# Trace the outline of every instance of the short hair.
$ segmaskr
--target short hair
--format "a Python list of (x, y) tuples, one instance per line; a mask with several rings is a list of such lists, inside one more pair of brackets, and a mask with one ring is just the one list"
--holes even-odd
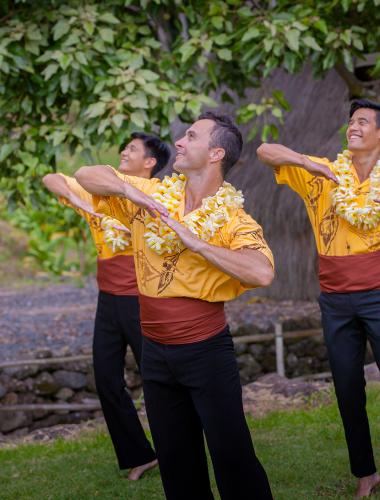
[(153, 168), (151, 174), (151, 178), (155, 175), (166, 166), (169, 160), (171, 154), (169, 146), (163, 141), (158, 137), (152, 134), (147, 134), (143, 132), (133, 132), (131, 135), (131, 139), (137, 139), (142, 140), (146, 156), (152, 157), (156, 159), (156, 164)]
[(220, 147), (224, 149), (225, 155), (221, 163), (223, 175), (224, 177), (238, 160), (241, 154), (243, 143), (243, 139), (241, 133), (228, 115), (219, 115), (209, 111), (202, 114), (198, 117), (198, 120), (206, 119), (214, 121), (215, 124), (211, 132), (209, 147), (211, 148)]
[(357, 99), (353, 101), (352, 101), (349, 114), (349, 118), (351, 118), (354, 113), (359, 109), (365, 108), (374, 110), (376, 114), (376, 120), (377, 128), (380, 128), (380, 104), (374, 102), (367, 99)]

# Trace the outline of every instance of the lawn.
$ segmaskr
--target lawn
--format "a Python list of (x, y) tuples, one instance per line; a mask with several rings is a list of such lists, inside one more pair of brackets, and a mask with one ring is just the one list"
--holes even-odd
[[(27, 444), (0, 450), (0, 499), (5, 500), (36, 500), (47, 499), (88, 500), (96, 498), (103, 499), (159, 500), (164, 498), (158, 470), (151, 471), (139, 482), (133, 483), (122, 478), (117, 468), (109, 439), (103, 430), (90, 432), (73, 441), (59, 440), (49, 444)], [(253, 434), (256, 450), (268, 473), (275, 500), (349, 499), (353, 496), (355, 481), (350, 474), (344, 439), (336, 404), (308, 410), (273, 413), (260, 420), (247, 419)], [(380, 390), (378, 385), (370, 387), (368, 395), (368, 408), (376, 456), (380, 459)], [(218, 498), (214, 484), (215, 498)], [(372, 498), (380, 498), (379, 493)]]

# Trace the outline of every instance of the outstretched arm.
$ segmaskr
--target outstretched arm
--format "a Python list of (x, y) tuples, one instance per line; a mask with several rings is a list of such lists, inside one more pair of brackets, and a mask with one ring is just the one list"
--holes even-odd
[(156, 217), (156, 213), (167, 215), (167, 209), (157, 202), (151, 197), (133, 186), (116, 175), (112, 168), (102, 165), (90, 166), (86, 166), (82, 167), (75, 173), (75, 177), (79, 184), (87, 191), (95, 195), (124, 197), (139, 207), (147, 210), (152, 217)]
[(280, 144), (273, 144), (263, 143), (257, 150), (257, 155), (261, 162), (275, 169), (283, 165), (287, 165), (291, 166), (300, 167), (304, 169), (311, 174), (315, 176), (320, 176), (337, 183), (339, 182), (331, 170), (324, 164), (313, 161), (307, 156), (294, 151)]
[(173, 219), (169, 217), (161, 216), (162, 220), (175, 231), (186, 247), (192, 251), (198, 253), (220, 270), (236, 279), (248, 287), (262, 287), (269, 286), (273, 280), (274, 276), (274, 270), (269, 260), (264, 254), (257, 250), (247, 248), (236, 250), (215, 246), (204, 241), (195, 235), (186, 227)]
[(59, 197), (62, 197), (68, 200), (71, 205), (75, 208), (81, 209), (90, 214), (96, 215), (91, 204), (81, 198), (71, 190), (64, 177), (59, 174), (55, 173), (45, 175), (42, 180), (46, 188), (51, 192)]

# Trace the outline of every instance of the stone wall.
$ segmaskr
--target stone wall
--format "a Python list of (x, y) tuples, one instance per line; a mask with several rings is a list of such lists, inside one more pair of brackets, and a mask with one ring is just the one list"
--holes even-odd
[[(91, 361), (67, 362), (63, 364), (47, 364), (42, 366), (14, 367), (3, 368), (0, 372), (0, 405), (68, 403), (78, 404), (94, 404), (98, 403)], [(0, 411), (0, 435), (22, 435), (37, 429), (63, 423), (74, 423), (101, 416), (99, 407), (90, 411), (83, 410), (69, 411), (53, 411), (49, 409), (26, 411)], [(286, 375), (291, 378), (314, 373), (329, 371), (326, 349), (321, 335), (309, 338), (285, 340), (284, 355)], [(240, 343), (235, 345), (235, 349), (242, 383), (246, 384), (255, 380), (261, 375), (276, 371), (276, 359), (274, 342), (272, 341), (249, 344)], [(132, 355), (128, 355), (126, 365), (126, 384), (134, 400), (141, 395), (141, 379)], [(368, 352), (366, 362), (373, 362), (372, 354)], [(44, 351), (40, 356), (51, 356), (51, 353)]]

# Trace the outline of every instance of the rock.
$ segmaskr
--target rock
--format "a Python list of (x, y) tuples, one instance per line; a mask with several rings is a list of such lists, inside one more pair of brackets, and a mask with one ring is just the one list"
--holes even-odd
[(93, 369), (91, 366), (91, 370), (87, 373), (86, 378), (87, 382), (86, 383), (86, 389), (93, 393), (97, 393), (96, 385), (95, 380), (94, 371), (93, 373)]
[(372, 363), (372, 364), (365, 366), (365, 375), (366, 381), (376, 381), (380, 382), (380, 372), (376, 364), (377, 363)]
[(125, 366), (126, 370), (136, 370), (137, 368), (137, 364), (132, 352), (129, 351), (126, 356), (125, 361)]
[(126, 384), (129, 389), (134, 389), (142, 386), (142, 381), (141, 377), (138, 373), (130, 371), (128, 371), (127, 370), (125, 380), (126, 378)]
[(0, 412), (0, 432), (7, 433), (16, 429), (27, 426), (31, 423), (32, 419), (30, 414), (29, 416), (26, 412), (20, 411), (14, 412)]
[(264, 347), (262, 345), (258, 344), (251, 344), (248, 349), (249, 353), (251, 353), (254, 357), (256, 360), (260, 360), (264, 351)]
[(44, 359), (53, 357), (53, 355), (52, 351), (48, 348), (39, 348), (36, 352), (36, 358), (39, 359)]
[(7, 392), (7, 390), (4, 386), (0, 384), (0, 399), (4, 397)]
[(238, 365), (240, 369), (239, 370), (240, 377), (243, 384), (252, 381), (260, 372), (261, 374), (262, 369), (259, 363), (255, 359), (252, 354), (243, 354), (237, 358)]
[(238, 356), (246, 352), (248, 347), (247, 344), (235, 344), (234, 348), (235, 352), (236, 355)]
[(82, 373), (71, 371), (63, 370), (59, 370), (53, 373), (53, 377), (58, 386), (63, 387), (67, 387), (73, 389), (80, 389), (84, 388), (87, 384), (87, 377)]
[(296, 355), (292, 352), (288, 354), (286, 358), (286, 368), (292, 371), (296, 368), (298, 363), (298, 359)]
[(10, 367), (4, 368), (3, 373), (4, 374), (17, 379), (22, 380), (28, 377), (31, 377), (35, 375), (39, 372), (39, 367), (35, 365), (31, 365), (33, 366), (19, 367)]
[(261, 362), (262, 367), (264, 372), (273, 372), (276, 368), (276, 359), (275, 354), (267, 352), (263, 355)]
[(63, 387), (55, 394), (55, 398), (62, 401), (66, 401), (70, 399), (74, 395), (74, 391), (71, 389), (67, 387)]
[(52, 395), (56, 393), (59, 388), (59, 384), (57, 382), (50, 373), (46, 372), (41, 372), (34, 380), (34, 389), (37, 395)]
[(2, 405), (14, 405), (18, 403), (19, 401), (19, 397), (16, 393), (12, 392), (8, 392), (4, 397), (2, 401)]

